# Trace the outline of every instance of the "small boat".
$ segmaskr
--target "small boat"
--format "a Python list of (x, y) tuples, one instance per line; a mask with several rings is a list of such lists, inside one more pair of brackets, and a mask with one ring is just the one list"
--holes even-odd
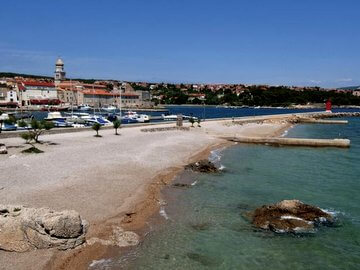
[[(163, 120), (168, 121), (176, 121), (178, 117), (178, 115), (166, 115), (162, 114), (162, 116)], [(192, 118), (196, 120), (197, 120), (197, 117), (191, 116), (182, 115), (183, 120), (190, 120), (188, 119)]]
[(148, 115), (142, 114), (138, 114), (136, 118), (137, 122), (141, 123), (145, 123), (150, 122), (150, 117)]
[(167, 115), (163, 114), (161, 115), (163, 119), (163, 120), (168, 121), (176, 121), (178, 117), (177, 115)]
[(112, 122), (101, 116), (97, 115), (90, 115), (86, 116), (81, 116), (81, 119), (83, 119), (87, 125), (92, 125), (96, 123), (98, 123), (103, 126), (107, 126), (112, 125)]
[(83, 111), (88, 111), (92, 109), (91, 106), (90, 106), (87, 104), (80, 104), (82, 105), (78, 106), (78, 110)]
[(48, 111), (52, 112), (59, 111), (68, 111), (70, 108), (70, 106), (50, 106), (46, 105), (40, 109), (42, 110), (40, 111)]
[(148, 115), (144, 114), (138, 114), (137, 112), (131, 111), (125, 112), (125, 114), (121, 119), (123, 124), (124, 123), (143, 123), (150, 122), (150, 118)]
[(9, 122), (10, 119), (9, 114), (5, 113), (4, 113), (0, 115), (0, 127), (2, 131), (13, 131), (17, 129), (16, 125), (12, 123)]
[(107, 112), (115, 112), (117, 109), (118, 108), (112, 105), (107, 105), (109, 106), (105, 106), (100, 109)]

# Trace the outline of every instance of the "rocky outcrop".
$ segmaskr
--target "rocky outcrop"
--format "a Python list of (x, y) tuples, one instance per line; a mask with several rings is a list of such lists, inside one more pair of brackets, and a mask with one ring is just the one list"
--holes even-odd
[(185, 168), (196, 172), (207, 173), (214, 173), (219, 172), (218, 168), (211, 162), (208, 160), (200, 160), (200, 161), (186, 165)]
[(7, 149), (5, 145), (0, 143), (0, 154), (7, 154), (8, 153)]
[(60, 212), (55, 212), (46, 208), (34, 209), (36, 208), (25, 208), (21, 206), (8, 206), (0, 205), (0, 250), (20, 252), (24, 252), (36, 249), (57, 248), (61, 250), (70, 249), (80, 245), (85, 242), (85, 235), (87, 231), (88, 225), (86, 221), (81, 219), (80, 215), (76, 211), (68, 210)]
[(332, 216), (317, 207), (309, 205), (297, 200), (284, 200), (278, 203), (270, 205), (265, 205), (255, 210), (252, 221), (253, 225), (259, 228), (273, 231), (279, 233), (294, 233), (309, 232), (313, 231), (315, 227), (324, 224), (330, 224), (334, 221)]

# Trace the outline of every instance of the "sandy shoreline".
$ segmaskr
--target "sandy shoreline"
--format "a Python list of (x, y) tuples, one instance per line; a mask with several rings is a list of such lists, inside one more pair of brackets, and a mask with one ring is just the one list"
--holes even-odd
[[(83, 132), (75, 134), (57, 134), (44, 136), (42, 140), (54, 142), (58, 145), (45, 145), (38, 146), (46, 152), (40, 155), (25, 155), (19, 153), (22, 148), (15, 148), (23, 145), (21, 138), (11, 138), (2, 140), (7, 146), (15, 146), (8, 155), (0, 157), (0, 184), (1, 204), (19, 204), (35, 207), (49, 207), (56, 210), (74, 209), (90, 222), (90, 228), (87, 238), (107, 239), (115, 227), (120, 227), (125, 230), (134, 231), (140, 234), (148, 218), (159, 210), (160, 189), (172, 180), (187, 163), (209, 156), (211, 150), (230, 144), (218, 137), (224, 134), (239, 134), (245, 136), (278, 136), (291, 125), (284, 122), (261, 124), (229, 125), (225, 127), (224, 123), (232, 121), (213, 121), (203, 123), (201, 128), (194, 128), (189, 131), (175, 131), (144, 133), (137, 127), (121, 130), (122, 136), (114, 136), (112, 130), (102, 130), (103, 138), (93, 138), (93, 132)], [(91, 262), (111, 253), (116, 248), (96, 243), (68, 251), (40, 250), (20, 254), (0, 251), (1, 269), (86, 269)], [(34, 255), (37, 259), (34, 266)]]

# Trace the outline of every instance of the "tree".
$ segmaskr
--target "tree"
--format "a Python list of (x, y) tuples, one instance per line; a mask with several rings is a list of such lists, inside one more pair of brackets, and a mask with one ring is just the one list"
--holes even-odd
[(101, 129), (101, 125), (98, 123), (94, 123), (92, 127), (92, 130), (93, 128), (96, 132), (95, 138), (96, 137), (101, 137), (101, 135), (99, 135), (99, 130)]
[(115, 130), (115, 135), (119, 135), (117, 131), (117, 128), (118, 130), (121, 126), (121, 122), (119, 120), (115, 120), (113, 123), (113, 126)]
[(39, 137), (45, 130), (49, 130), (53, 128), (54, 126), (55, 125), (51, 122), (45, 121), (46, 120), (39, 121), (35, 119), (32, 119), (30, 124), (31, 128), (27, 133), (24, 133), (20, 134), (21, 137), (26, 140), (27, 143), (31, 143), (33, 141), (36, 143), (40, 143), (39, 138)]
[(189, 120), (190, 124), (191, 122), (191, 127), (194, 127), (195, 120), (194, 117), (190, 117)]

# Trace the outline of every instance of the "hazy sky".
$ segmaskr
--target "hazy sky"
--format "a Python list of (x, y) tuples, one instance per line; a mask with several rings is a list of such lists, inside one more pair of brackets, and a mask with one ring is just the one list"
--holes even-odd
[(59, 1), (41, 0), (13, 0), (0, 2), (0, 71), (6, 71), (48, 75), (53, 75), (54, 66), (57, 56), (63, 57), (68, 77), (98, 78), (137, 81), (146, 81), (228, 83), (258, 83), (296, 85), (344, 86), (360, 84), (360, 0), (184, 0), (63, 0)]

